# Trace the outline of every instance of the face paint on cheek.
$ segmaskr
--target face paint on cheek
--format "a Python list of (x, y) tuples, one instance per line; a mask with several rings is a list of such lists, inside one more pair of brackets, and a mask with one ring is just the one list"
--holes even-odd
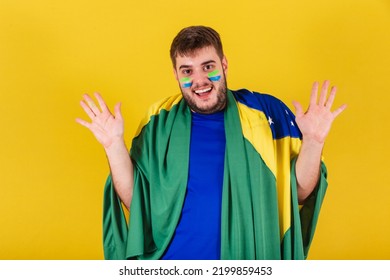
[(221, 75), (219, 75), (219, 71), (217, 70), (215, 70), (213, 71), (209, 73), (208, 72), (208, 77), (210, 81), (215, 82), (220, 80), (221, 79)]
[(192, 86), (192, 82), (190, 78), (189, 77), (185, 77), (181, 79), (180, 80), (180, 81), (182, 88), (188, 88)]

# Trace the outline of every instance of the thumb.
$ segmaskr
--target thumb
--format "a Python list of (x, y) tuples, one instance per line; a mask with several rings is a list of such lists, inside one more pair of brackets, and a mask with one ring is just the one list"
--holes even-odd
[(303, 111), (302, 107), (300, 103), (296, 101), (294, 101), (292, 102), (295, 108), (296, 113), (295, 111), (295, 113), (297, 117), (299, 117), (303, 115), (304, 114)]

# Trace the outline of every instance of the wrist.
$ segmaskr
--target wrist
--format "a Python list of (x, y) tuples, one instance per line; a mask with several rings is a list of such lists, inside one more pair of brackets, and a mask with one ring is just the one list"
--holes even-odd
[(303, 135), (302, 136), (302, 143), (304, 143), (310, 145), (319, 147), (323, 147), (325, 143), (326, 142), (322, 139), (317, 138), (319, 137), (314, 137)]
[(127, 148), (125, 143), (123, 137), (115, 137), (108, 146), (105, 146), (104, 149), (106, 153), (109, 158), (110, 158), (112, 154), (114, 156), (119, 153), (123, 153), (123, 151), (126, 151), (127, 154)]
[(312, 155), (319, 154), (317, 155), (321, 156), (324, 146), (324, 141), (319, 141), (316, 139), (315, 139), (308, 137), (304, 137), (303, 136), (302, 141), (301, 151), (304, 151)]

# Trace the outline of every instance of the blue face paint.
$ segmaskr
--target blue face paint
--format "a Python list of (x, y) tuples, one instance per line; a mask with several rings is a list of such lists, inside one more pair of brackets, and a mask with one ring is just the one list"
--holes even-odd
[(192, 82), (188, 82), (190, 83), (183, 83), (182, 86), (184, 88), (188, 88), (192, 86)]
[(183, 88), (188, 88), (192, 86), (192, 82), (190, 78), (189, 77), (185, 77), (181, 79), (180, 80), (182, 87)]
[(209, 80), (215, 82), (220, 80), (221, 79), (221, 75), (217, 75), (219, 74), (219, 71), (217, 70), (215, 70), (213, 71), (209, 73), (208, 72), (208, 76)]

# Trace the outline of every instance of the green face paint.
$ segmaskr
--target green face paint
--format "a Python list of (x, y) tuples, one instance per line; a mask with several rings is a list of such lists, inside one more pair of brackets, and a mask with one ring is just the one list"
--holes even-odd
[(208, 72), (208, 77), (210, 81), (219, 81), (221, 77), (221, 75), (219, 75), (219, 70), (215, 70), (213, 71), (209, 73)]
[(185, 77), (179, 80), (183, 83), (191, 81), (190, 80), (190, 78), (189, 77)]
[(185, 77), (181, 79), (180, 78), (180, 83), (181, 83), (183, 88), (187, 88), (192, 86), (192, 82), (190, 78), (189, 77)]

